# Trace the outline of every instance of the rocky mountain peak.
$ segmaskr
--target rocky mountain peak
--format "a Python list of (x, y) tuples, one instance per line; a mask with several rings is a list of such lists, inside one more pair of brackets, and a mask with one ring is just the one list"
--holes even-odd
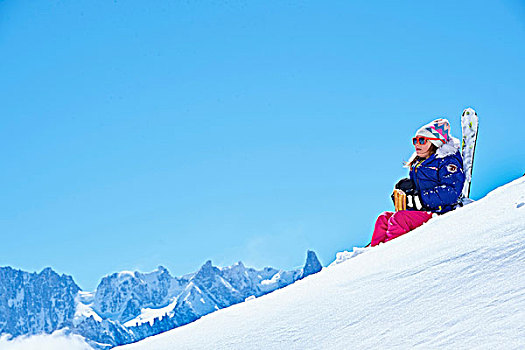
[(48, 276), (51, 275), (55, 275), (59, 276), (58, 275), (51, 267), (45, 267), (40, 273), (40, 275)]
[(194, 277), (194, 279), (199, 280), (203, 280), (212, 278), (216, 275), (220, 273), (220, 270), (212, 265), (212, 261), (208, 260), (200, 269)]
[(301, 278), (303, 278), (310, 275), (318, 272), (322, 270), (322, 266), (315, 253), (315, 252), (309, 250), (308, 249), (306, 262), (303, 268)]
[(75, 298), (80, 289), (74, 282), (71, 276), (64, 275), (60, 276), (50, 268), (46, 268), (39, 273), (30, 273), (10, 268), (0, 267), (0, 334), (8, 333), (14, 336), (25, 334), (35, 334), (43, 332), (49, 333), (56, 329), (70, 326), (75, 312)]
[(158, 273), (161, 274), (168, 274), (168, 275), (170, 274), (168, 270), (164, 266), (160, 265), (157, 268)]

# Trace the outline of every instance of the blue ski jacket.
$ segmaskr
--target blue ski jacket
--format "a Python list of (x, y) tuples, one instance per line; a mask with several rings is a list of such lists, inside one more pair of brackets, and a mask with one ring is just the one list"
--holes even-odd
[(424, 209), (435, 213), (442, 214), (454, 209), (457, 205), (464, 186), (465, 176), (463, 169), (463, 161), (459, 149), (459, 142), (456, 138), (441, 146), (436, 153), (426, 159), (413, 156), (410, 162), (410, 177), (419, 193), (421, 200), (425, 207)]

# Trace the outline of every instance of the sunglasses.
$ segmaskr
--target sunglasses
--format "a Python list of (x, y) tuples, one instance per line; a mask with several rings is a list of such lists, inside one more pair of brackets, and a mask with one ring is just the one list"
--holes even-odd
[(438, 138), (431, 138), (425, 137), (419, 136), (421, 137), (415, 137), (412, 139), (413, 143), (413, 145), (417, 145), (417, 144), (421, 145), (425, 145), (427, 141), (434, 140), (441, 140)]

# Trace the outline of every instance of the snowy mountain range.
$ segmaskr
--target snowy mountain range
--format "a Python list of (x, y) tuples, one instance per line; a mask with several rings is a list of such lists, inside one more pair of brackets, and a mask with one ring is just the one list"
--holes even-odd
[(218, 268), (208, 261), (196, 272), (180, 277), (174, 277), (162, 266), (150, 273), (132, 272), (125, 271), (107, 276), (102, 279), (95, 292), (84, 292), (76, 285), (71, 276), (59, 275), (49, 267), (38, 273), (30, 273), (7, 267), (0, 267), (0, 335), (7, 334), (14, 336), (50, 333), (62, 329), (69, 333), (81, 335), (94, 347), (102, 349), (130, 343), (192, 322), (207, 314), (271, 292), (321, 270), (322, 266), (314, 252), (309, 250), (304, 268), (288, 271), (279, 270), (268, 267), (261, 270), (245, 267), (241, 261), (229, 267)]
[(119, 350), (232, 349), (516, 349), (525, 349), (525, 176), (490, 193), (483, 199), (431, 220), (418, 229), (387, 243), (374, 247), (339, 253), (335, 262), (321, 272), (261, 298), (213, 313), (185, 326), (118, 348)]

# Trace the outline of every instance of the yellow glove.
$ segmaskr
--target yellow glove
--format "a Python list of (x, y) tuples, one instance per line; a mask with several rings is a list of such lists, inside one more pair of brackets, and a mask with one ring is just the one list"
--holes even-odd
[(394, 195), (394, 199), (395, 209), (397, 213), (397, 211), (406, 210), (406, 194), (401, 190), (395, 189), (393, 195)]

